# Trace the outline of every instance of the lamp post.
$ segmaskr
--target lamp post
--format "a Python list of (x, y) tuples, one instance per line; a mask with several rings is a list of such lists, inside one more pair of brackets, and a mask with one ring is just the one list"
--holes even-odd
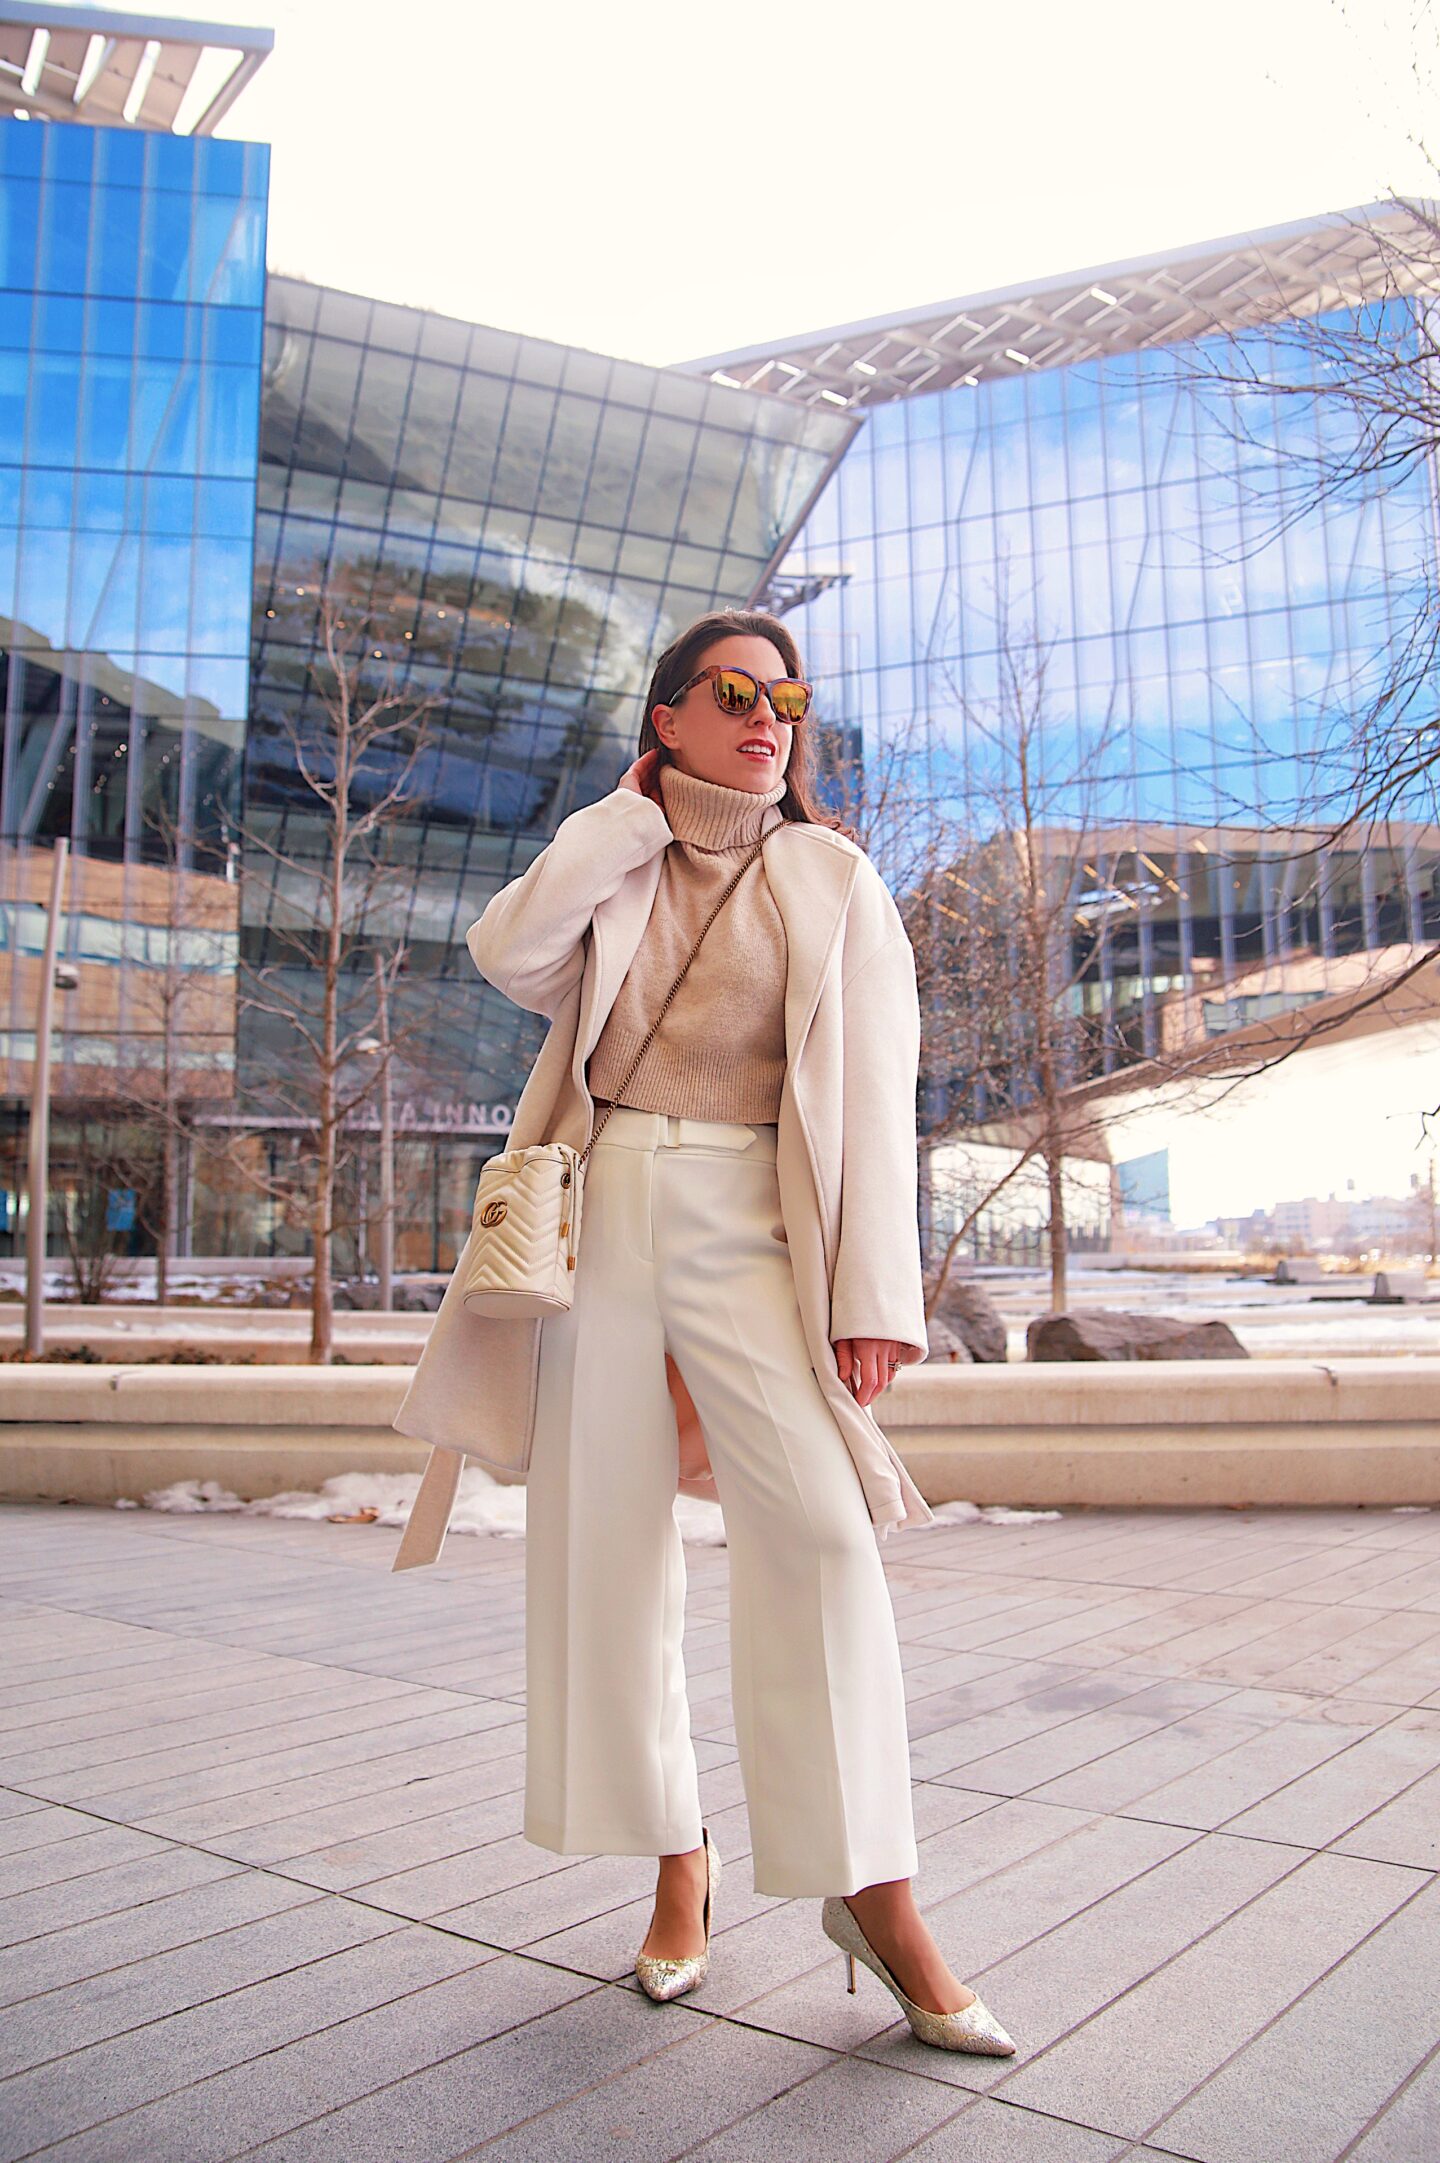
[[(54, 993), (57, 986), (57, 954), (69, 849), (68, 838), (58, 838), (54, 846), (51, 884), (36, 1017), (36, 1051), (31, 1096), (28, 1141), (25, 1323), (25, 1357), (40, 1358), (44, 1348), (43, 1302), (48, 1204), (50, 1061)], [(73, 988), (74, 972), (67, 972), (63, 988)]]
[(383, 958), (377, 951), (374, 957), (376, 984), (378, 1036), (362, 1038), (356, 1049), (380, 1058), (380, 1225), (378, 1271), (378, 1309), (388, 1313), (393, 1307), (394, 1241), (394, 1133), (392, 1077), (387, 983)]

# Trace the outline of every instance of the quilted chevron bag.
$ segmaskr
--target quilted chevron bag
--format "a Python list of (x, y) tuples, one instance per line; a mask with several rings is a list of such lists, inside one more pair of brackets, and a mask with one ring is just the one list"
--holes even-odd
[(615, 1102), (622, 1099), (683, 982), (713, 921), (763, 847), (762, 835), (715, 903), (613, 1099), (599, 1118), (583, 1151), (565, 1143), (542, 1143), (501, 1152), (483, 1165), (478, 1182), (461, 1299), (466, 1312), (489, 1318), (536, 1319), (571, 1307), (580, 1238), (585, 1165)]

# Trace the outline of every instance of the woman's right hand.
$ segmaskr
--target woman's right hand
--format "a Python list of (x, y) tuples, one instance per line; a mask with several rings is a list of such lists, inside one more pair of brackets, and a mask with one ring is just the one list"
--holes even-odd
[(659, 804), (662, 800), (659, 792), (658, 777), (660, 757), (658, 750), (652, 749), (639, 756), (623, 774), (617, 786), (648, 797)]

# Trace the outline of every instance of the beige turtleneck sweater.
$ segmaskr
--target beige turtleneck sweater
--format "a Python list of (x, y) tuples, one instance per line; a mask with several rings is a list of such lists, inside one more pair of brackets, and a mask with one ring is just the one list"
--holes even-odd
[[(784, 1000), (788, 959), (784, 927), (764, 873), (763, 857), (751, 865), (718, 915), (622, 1101), (632, 1107), (702, 1119), (756, 1124), (776, 1122), (785, 1070)], [(755, 840), (780, 823), (776, 810), (786, 783), (762, 794), (715, 784), (668, 764), (660, 769), (659, 786), (672, 835), (646, 930), (587, 1066), (587, 1084), (596, 1100), (611, 1100), (709, 912)]]

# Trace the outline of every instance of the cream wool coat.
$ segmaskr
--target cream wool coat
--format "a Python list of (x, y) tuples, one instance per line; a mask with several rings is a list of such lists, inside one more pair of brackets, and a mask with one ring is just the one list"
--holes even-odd
[[(840, 1379), (832, 1340), (864, 1335), (899, 1340), (902, 1365), (927, 1356), (917, 1205), (916, 1087), (920, 1031), (913, 952), (894, 900), (862, 849), (828, 828), (786, 821), (767, 836), (761, 860), (787, 935), (786, 1074), (778, 1114), (776, 1166), (782, 1218), (812, 1365), (850, 1452), (877, 1532), (934, 1521), (931, 1512), (875, 1418)], [(497, 893), (466, 936), (471, 955), (489, 983), (551, 1024), (515, 1112), (509, 1147), (561, 1140), (583, 1149), (595, 1118), (584, 1070), (646, 928), (672, 832), (662, 807), (643, 794), (620, 788), (568, 817), (525, 874)], [(467, 1243), (393, 1426), (432, 1444), (431, 1455), (394, 1568), (432, 1563), (440, 1553), (466, 1455), (503, 1480), (523, 1480), (529, 1463), (543, 1322), (469, 1316), (460, 1302)]]

